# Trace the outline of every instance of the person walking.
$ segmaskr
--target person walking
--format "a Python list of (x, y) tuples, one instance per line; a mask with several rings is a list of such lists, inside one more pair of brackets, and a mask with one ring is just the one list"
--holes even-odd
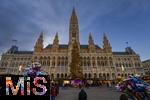
[(51, 100), (55, 100), (56, 94), (57, 96), (56, 89), (56, 88), (54, 84), (52, 82), (51, 91)]
[(56, 89), (56, 96), (59, 95), (59, 85), (58, 81), (55, 85)]
[(80, 92), (79, 91), (78, 100), (87, 100), (87, 94), (83, 88), (82, 88)]

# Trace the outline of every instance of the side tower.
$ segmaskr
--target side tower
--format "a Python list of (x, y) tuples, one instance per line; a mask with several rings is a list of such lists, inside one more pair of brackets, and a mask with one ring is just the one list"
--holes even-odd
[(45, 33), (41, 32), (39, 37), (37, 41), (36, 42), (35, 46), (34, 47), (34, 52), (41, 52), (43, 49), (43, 34)]
[(91, 33), (89, 34), (88, 47), (88, 52), (94, 52), (95, 50), (95, 46), (93, 38)]
[(109, 53), (113, 52), (112, 51), (112, 48), (108, 39), (105, 33), (104, 32), (103, 39), (103, 46), (104, 52)]
[(54, 52), (58, 52), (59, 46), (59, 40), (58, 33), (56, 33), (56, 34), (53, 41), (52, 50)]
[(42, 32), (41, 31), (40, 35), (37, 40), (35, 44), (33, 53), (32, 58), (32, 62), (39, 61), (39, 60), (38, 56), (42, 53), (43, 49), (43, 37), (44, 33)]

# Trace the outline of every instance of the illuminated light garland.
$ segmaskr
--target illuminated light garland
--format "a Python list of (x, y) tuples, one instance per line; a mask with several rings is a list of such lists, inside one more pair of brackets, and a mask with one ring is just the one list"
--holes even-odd
[(136, 76), (132, 76), (130, 75), (127, 79), (123, 81), (118, 84), (117, 89), (122, 92), (127, 94), (129, 98), (136, 100), (134, 99), (136, 98), (137, 99), (138, 98), (140, 100), (146, 100), (144, 99), (148, 97), (149, 94), (150, 96), (150, 84), (142, 80)]

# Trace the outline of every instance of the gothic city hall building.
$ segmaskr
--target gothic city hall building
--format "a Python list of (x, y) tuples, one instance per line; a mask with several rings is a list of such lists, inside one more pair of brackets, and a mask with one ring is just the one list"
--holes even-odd
[[(69, 28), (69, 39), (68, 44), (60, 44), (59, 41), (59, 35), (60, 34), (56, 33), (52, 44), (48, 44), (44, 49), (43, 43), (44, 39), (43, 38), (43, 32), (41, 32), (36, 42), (35, 41), (34, 50), (32, 51), (20, 51), (16, 45), (12, 45), (12, 47), (4, 53), (2, 55), (0, 63), (0, 74), (20, 74), (18, 73), (23, 74), (28, 65), (35, 61), (39, 61), (41, 63), (42, 67), (52, 78), (57, 79), (61, 78), (66, 79), (67, 79), (70, 74), (70, 63), (72, 62), (71, 58), (73, 57), (72, 54), (73, 44), (76, 43), (78, 48), (79, 54), (79, 58), (80, 62), (79, 66), (85, 79), (91, 79), (96, 78), (100, 80), (113, 80), (117, 78), (118, 76), (122, 76), (127, 77), (128, 75), (135, 74), (143, 75), (144, 74), (142, 65), (140, 57), (131, 47), (127, 47), (126, 46), (125, 51), (117, 52), (112, 51), (112, 48), (108, 38), (105, 33), (104, 35), (103, 33), (103, 46), (96, 45), (93, 40), (92, 33), (89, 33), (88, 44), (84, 45), (80, 43), (79, 34), (80, 34), (79, 30), (78, 19), (75, 9), (73, 9), (72, 12), (70, 19)], [(19, 66), (23, 66), (22, 67), (21, 73), (19, 71)]]

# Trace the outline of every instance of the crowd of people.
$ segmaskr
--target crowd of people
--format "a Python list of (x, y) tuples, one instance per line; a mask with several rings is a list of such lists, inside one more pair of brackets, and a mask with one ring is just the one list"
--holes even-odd
[[(81, 90), (79, 91), (78, 96), (78, 100), (87, 100), (87, 96), (88, 97), (86, 92), (85, 89), (85, 88), (89, 89), (87, 88), (94, 87), (105, 87), (112, 88), (110, 87), (115, 86), (115, 83), (113, 82), (94, 82), (90, 84), (91, 83), (85, 82), (83, 83), (85, 84), (79, 84), (75, 87)], [(51, 95), (51, 100), (55, 100), (56, 98), (59, 94), (59, 91), (60, 85), (63, 89), (66, 88), (71, 87), (69, 88), (74, 87), (73, 85), (68, 83), (61, 85), (58, 83), (60, 82), (52, 82), (51, 85), (50, 93)], [(123, 100), (125, 99), (121, 99), (119, 100)]]
[[(150, 85), (144, 81), (136, 77), (132, 76), (130, 76), (127, 80), (120, 83), (119, 88), (121, 92), (122, 92), (124, 93), (120, 96), (120, 100), (127, 100), (127, 99), (130, 95), (130, 97), (143, 98), (140, 100), (145, 100), (145, 97), (149, 97), (150, 91)], [(87, 88), (92, 87), (105, 87), (103, 86), (110, 88), (114, 87), (117, 84), (113, 81), (107, 81), (103, 82), (99, 81), (85, 81), (85, 80), (81, 82), (81, 84), (76, 85), (80, 90), (80, 91), (78, 95), (78, 100), (87, 100), (87, 94), (83, 87)], [(43, 75), (47, 75), (48, 74), (41, 69), (41, 64), (38, 63), (34, 63), (30, 65), (28, 70), (27, 71), (26, 75), (33, 76)], [(60, 95), (59, 94), (59, 90), (60, 84), (61, 83), (53, 82), (50, 84), (50, 92), (51, 100), (55, 100), (56, 96)], [(68, 84), (64, 84), (61, 86), (66, 87), (71, 87), (75, 86), (70, 83), (66, 83)], [(135, 94), (137, 95), (134, 95)]]
[[(58, 97), (59, 93), (59, 84), (57, 83), (53, 83), (55, 82), (51, 83), (50, 90), (50, 92), (51, 100), (55, 100), (56, 98), (57, 95)], [(80, 83), (78, 89), (79, 87), (80, 91), (78, 95), (78, 100), (87, 100), (87, 94), (84, 89), (83, 87), (82, 89), (82, 85), (81, 87)]]
[(78, 86), (73, 85), (75, 84), (67, 83), (62, 84), (64, 85), (59, 85), (63, 87), (63, 88), (68, 87), (75, 87), (73, 86), (77, 87), (81, 87), (80, 86), (87, 88), (92, 87), (109, 87), (107, 88), (115, 87), (116, 84), (113, 80), (112, 82), (110, 81), (104, 82), (96, 81), (94, 82), (84, 82), (80, 84), (78, 84)]
[[(127, 80), (120, 83), (120, 88), (119, 86), (120, 92), (122, 92), (119, 99), (122, 100), (128, 100), (128, 98), (132, 98), (132, 100), (150, 100), (149, 92), (150, 88), (150, 87), (149, 83), (144, 82), (146, 81), (141, 80), (136, 77), (132, 76), (131, 75), (129, 80), (128, 78)], [(116, 89), (116, 83), (112, 81), (108, 81), (104, 82), (92, 82), (91, 84), (87, 82), (83, 82), (83, 84), (78, 84), (77, 87), (78, 89), (79, 87), (80, 91), (78, 95), (78, 100), (87, 100), (87, 96), (88, 97), (86, 92), (84, 88), (88, 88), (87, 89), (91, 87), (103, 87), (112, 88)], [(51, 89), (51, 100), (55, 100), (55, 98), (59, 93), (59, 84), (52, 84)], [(61, 86), (66, 87), (72, 87), (74, 86), (68, 83)], [(136, 94), (137, 94), (138, 92), (138, 95), (133, 95)], [(139, 99), (136, 99), (137, 98)]]

